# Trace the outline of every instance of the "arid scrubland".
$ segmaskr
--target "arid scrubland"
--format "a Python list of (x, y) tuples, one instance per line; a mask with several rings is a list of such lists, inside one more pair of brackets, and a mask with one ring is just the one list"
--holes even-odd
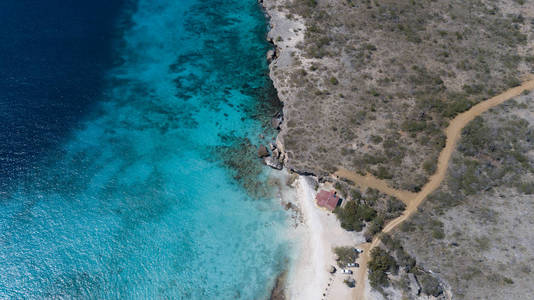
[[(450, 289), (454, 299), (527, 299), (534, 294), (534, 234), (532, 230), (534, 223), (534, 93), (503, 104), (477, 118), (464, 129), (461, 140), (449, 166), (447, 178), (439, 189), (432, 193), (410, 220), (402, 224), (392, 235), (394, 242), (385, 247), (394, 257), (396, 249), (401, 248), (413, 261), (417, 268), (431, 270), (441, 289)], [(383, 281), (384, 286), (392, 286), (411, 294), (405, 283), (399, 280)]]
[[(340, 167), (363, 174), (369, 173), (400, 190), (418, 192), (436, 170), (437, 157), (447, 142), (443, 131), (454, 117), (480, 102), (520, 84), (526, 75), (534, 73), (534, 1), (512, 0), (461, 1), (457, 0), (342, 0), (263, 0), (274, 21), (270, 36), (277, 49), (277, 59), (271, 65), (271, 77), (284, 106), (284, 119), (278, 139), (287, 167), (300, 173), (313, 173), (321, 179), (333, 180), (335, 187), (347, 201), (335, 211), (343, 228), (356, 231), (365, 230), (368, 241), (406, 208), (400, 200), (371, 189), (358, 190), (352, 183), (329, 176)], [(534, 236), (531, 231), (534, 217), (534, 98), (531, 93), (505, 103), (478, 117), (465, 128), (447, 170), (447, 177), (440, 187), (427, 198), (413, 216), (390, 234), (381, 234), (381, 246), (371, 249), (367, 277), (373, 289), (389, 299), (425, 299), (429, 297), (461, 299), (526, 299), (534, 293)]]
[[(283, 102), (285, 119), (279, 138), (286, 154), (286, 165), (291, 169), (323, 176), (331, 173), (339, 166), (362, 173), (371, 173), (380, 178), (389, 180), (391, 186), (417, 192), (435, 170), (436, 158), (445, 141), (442, 130), (455, 115), (468, 109), (473, 105), (519, 83), (522, 75), (530, 73), (534, 62), (532, 38), (534, 3), (527, 1), (502, 0), (494, 1), (406, 0), (342, 1), (306, 0), (280, 1), (270, 1), (271, 9), (283, 12), (288, 22), (302, 22), (305, 28), (292, 28), (296, 36), (280, 34), (271, 38), (287, 58), (271, 66), (271, 75)], [(284, 45), (296, 42), (295, 50), (285, 50)]]

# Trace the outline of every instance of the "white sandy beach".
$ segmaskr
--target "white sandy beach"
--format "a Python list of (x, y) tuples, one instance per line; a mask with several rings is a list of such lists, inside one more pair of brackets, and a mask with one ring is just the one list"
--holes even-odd
[[(288, 299), (354, 299), (353, 292), (343, 281), (349, 276), (338, 273), (330, 274), (327, 268), (332, 265), (339, 269), (332, 249), (338, 246), (355, 246), (365, 241), (361, 233), (349, 232), (342, 229), (335, 215), (314, 205), (316, 192), (306, 176), (299, 176), (295, 183), (297, 196), (296, 203), (300, 212), (299, 221), (295, 230), (290, 234), (295, 236), (297, 250), (289, 270), (286, 289)], [(272, 83), (278, 91), (279, 98), (283, 102), (295, 92), (287, 80), (273, 75), (275, 70), (293, 68), (295, 64), (302, 66), (310, 66), (313, 60), (303, 56), (297, 44), (304, 40), (305, 25), (303, 20), (297, 16), (289, 14), (282, 6), (290, 1), (263, 0), (262, 3), (270, 18), (270, 30), (268, 36), (271, 41), (276, 44), (277, 52), (277, 57), (270, 65)], [(278, 135), (277, 146), (284, 151), (283, 143)], [(282, 132), (287, 129), (285, 123), (282, 123)], [(289, 116), (284, 112), (285, 118)]]
[[(308, 182), (307, 178), (300, 175), (296, 183), (298, 205), (304, 222), (296, 230), (300, 240), (296, 257), (290, 269), (287, 286), (287, 295), (289, 299), (352, 299), (353, 289), (346, 286), (343, 280), (354, 275), (345, 275), (340, 273), (335, 260), (335, 256), (332, 249), (338, 246), (353, 246), (363, 241), (363, 235), (352, 232), (348, 232), (342, 229), (335, 215), (315, 205), (315, 196), (316, 192)], [(329, 274), (328, 269), (332, 264), (338, 271), (334, 274)]]

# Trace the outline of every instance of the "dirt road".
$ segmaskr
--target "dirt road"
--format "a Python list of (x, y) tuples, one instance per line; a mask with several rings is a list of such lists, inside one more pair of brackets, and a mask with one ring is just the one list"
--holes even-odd
[[(357, 185), (361, 187), (369, 187), (374, 188), (386, 194), (395, 196), (406, 204), (406, 208), (402, 215), (392, 220), (383, 228), (382, 232), (385, 233), (389, 232), (410, 217), (427, 196), (438, 188), (445, 177), (451, 156), (461, 135), (462, 129), (472, 120), (487, 110), (519, 95), (524, 91), (534, 90), (534, 76), (530, 76), (529, 80), (517, 87), (512, 88), (492, 98), (486, 100), (474, 106), (467, 111), (456, 116), (445, 130), (446, 138), (446, 144), (438, 158), (437, 170), (429, 179), (420, 192), (416, 193), (392, 188), (383, 180), (378, 179), (370, 175), (363, 176), (348, 170), (340, 168), (334, 175), (351, 180)], [(360, 245), (364, 252), (359, 259), (360, 267), (356, 276), (357, 286), (355, 289), (355, 299), (362, 300), (366, 298), (365, 287), (367, 272), (367, 263), (370, 258), (370, 251), (379, 244), (379, 239), (375, 237), (372, 242)]]

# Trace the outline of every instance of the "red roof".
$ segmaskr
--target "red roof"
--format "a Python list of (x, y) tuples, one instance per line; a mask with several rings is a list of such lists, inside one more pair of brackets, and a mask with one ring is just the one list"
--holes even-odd
[(335, 191), (329, 191), (321, 190), (316, 196), (317, 205), (329, 209), (331, 212), (335, 209), (339, 202), (340, 198), (337, 196)]

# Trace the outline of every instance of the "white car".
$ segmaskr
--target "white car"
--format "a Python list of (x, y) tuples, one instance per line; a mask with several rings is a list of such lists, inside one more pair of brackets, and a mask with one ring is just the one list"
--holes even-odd
[(354, 251), (358, 253), (363, 253), (363, 250), (359, 248), (354, 248)]
[(344, 274), (352, 274), (354, 273), (350, 270), (346, 269), (342, 269), (341, 272)]
[(359, 267), (359, 264), (357, 263), (351, 263), (347, 264), (347, 267)]

